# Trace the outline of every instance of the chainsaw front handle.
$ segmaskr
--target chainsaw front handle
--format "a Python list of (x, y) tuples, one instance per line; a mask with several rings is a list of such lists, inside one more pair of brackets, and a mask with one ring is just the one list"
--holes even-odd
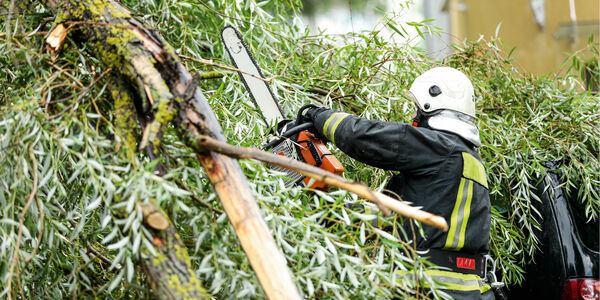
[(286, 139), (291, 137), (313, 126), (313, 122), (308, 122), (293, 127), (281, 134), (280, 137), (266, 144), (263, 148), (264, 151), (268, 151), (282, 142)]

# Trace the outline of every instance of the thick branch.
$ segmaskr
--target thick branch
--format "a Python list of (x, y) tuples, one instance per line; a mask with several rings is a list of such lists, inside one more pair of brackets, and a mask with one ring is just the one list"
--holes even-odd
[(192, 268), (187, 249), (171, 223), (165, 213), (153, 204), (143, 204), (142, 208), (145, 224), (154, 237), (152, 242), (155, 247), (156, 255), (152, 255), (147, 249), (143, 250), (141, 260), (144, 271), (153, 290), (158, 299), (209, 299), (210, 297), (207, 292), (203, 289), (200, 282), (196, 277)]

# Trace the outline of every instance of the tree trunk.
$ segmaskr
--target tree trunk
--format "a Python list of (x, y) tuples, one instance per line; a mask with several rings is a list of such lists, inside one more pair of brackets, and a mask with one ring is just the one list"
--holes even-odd
[[(222, 130), (205, 98), (171, 46), (155, 31), (143, 26), (133, 18), (127, 10), (113, 0), (47, 0), (46, 4), (56, 11), (58, 22), (71, 29), (78, 39), (87, 44), (92, 54), (127, 80), (133, 91), (133, 99), (125, 99), (128, 103), (118, 103), (117, 121), (125, 122), (126, 116), (136, 114), (144, 126), (140, 148), (150, 149), (150, 154), (155, 154), (167, 124), (172, 121), (179, 127), (181, 136), (197, 153), (219, 197), (267, 297), (271, 299), (299, 299), (298, 291), (292, 279), (281, 251), (277, 248), (244, 176), (235, 160), (199, 147), (195, 140), (201, 135), (208, 135), (224, 142)], [(180, 245), (171, 226), (158, 237), (165, 241), (165, 256), (168, 260), (174, 258), (168, 253), (176, 248), (187, 253)], [(153, 271), (176, 272), (179, 263), (189, 264), (189, 260), (151, 266)], [(152, 286), (170, 288), (168, 276), (148, 276)], [(196, 287), (194, 280), (189, 280), (187, 289)], [(126, 138), (123, 147), (132, 147)], [(129, 137), (132, 132), (123, 132)], [(177, 295), (176, 291), (172, 291), (171, 295)], [(195, 291), (199, 296), (202, 291)], [(126, 128), (122, 123), (119, 127)]]

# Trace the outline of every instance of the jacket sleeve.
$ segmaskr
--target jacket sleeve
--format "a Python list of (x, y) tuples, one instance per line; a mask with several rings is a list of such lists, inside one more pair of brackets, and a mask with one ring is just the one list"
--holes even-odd
[(436, 166), (449, 155), (454, 146), (453, 142), (438, 132), (423, 128), (416, 128), (404, 123), (373, 120), (364, 119), (341, 112), (323, 108), (318, 108), (311, 112), (314, 125), (317, 131), (331, 141), (341, 150), (352, 158), (375, 167), (389, 170), (408, 171), (430, 169), (426, 166)]

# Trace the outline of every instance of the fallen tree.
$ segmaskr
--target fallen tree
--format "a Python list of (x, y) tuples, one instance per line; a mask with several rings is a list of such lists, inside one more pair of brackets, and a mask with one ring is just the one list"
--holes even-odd
[[(90, 52), (106, 66), (114, 70), (116, 85), (112, 92), (116, 105), (116, 123), (128, 152), (132, 152), (135, 145), (133, 128), (128, 124), (137, 115), (143, 131), (139, 148), (147, 150), (149, 157), (157, 157), (161, 139), (169, 123), (173, 121), (181, 130), (180, 135), (185, 142), (203, 133), (223, 140), (222, 131), (197, 84), (181, 63), (174, 50), (156, 31), (147, 28), (132, 17), (129, 11), (114, 1), (47, 1), (48, 5), (55, 11), (59, 23), (50, 36), (47, 43), (52, 50), (57, 51), (62, 47), (63, 32), (71, 30), (75, 38), (89, 46)], [(267, 296), (273, 299), (286, 297), (298, 298), (296, 287), (291, 278), (284, 259), (269, 233), (247, 184), (246, 179), (236, 162), (224, 156), (212, 153), (189, 143), (196, 151), (234, 227)], [(170, 226), (164, 226), (165, 236), (153, 239), (155, 247), (162, 243), (157, 241), (162, 239), (170, 250), (158, 259), (146, 253), (148, 258), (141, 260), (157, 295), (185, 298), (190, 296), (180, 291), (190, 291), (192, 295), (202, 295), (197, 279), (187, 271), (192, 269), (188, 261), (181, 261), (177, 253), (187, 253)], [(120, 91), (130, 91), (128, 96)], [(157, 171), (164, 169), (157, 164)], [(183, 275), (177, 270), (186, 270)]]

